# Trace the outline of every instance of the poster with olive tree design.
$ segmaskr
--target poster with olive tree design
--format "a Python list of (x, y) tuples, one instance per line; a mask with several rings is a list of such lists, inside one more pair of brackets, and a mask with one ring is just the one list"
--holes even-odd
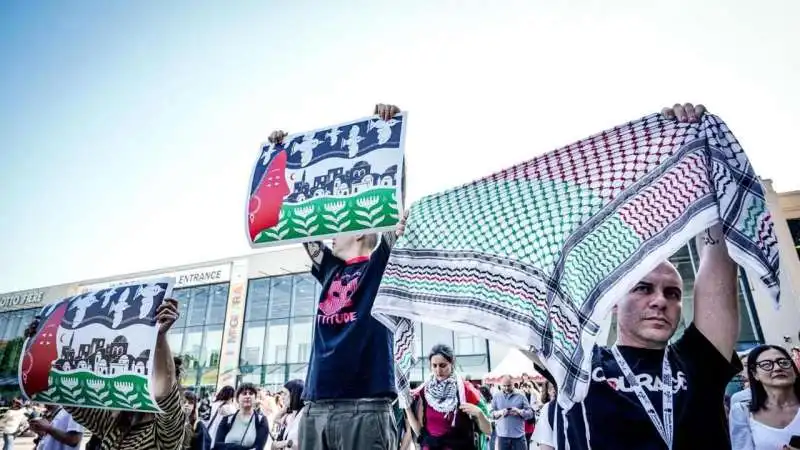
[(319, 240), (343, 234), (387, 231), (393, 229), (399, 221), (402, 212), (403, 186), (404, 141), (407, 113), (403, 112), (388, 120), (373, 116), (303, 133), (288, 136), (283, 143), (275, 145), (267, 143), (262, 145), (251, 178), (246, 216), (248, 240), (253, 248)]
[(164, 299), (171, 295), (174, 278), (160, 278), (151, 280), (102, 289), (77, 295), (43, 307), (39, 313), (39, 325), (35, 334), (24, 342), (19, 367), (19, 386), (25, 397), (34, 402), (93, 408), (154, 412), (160, 412), (152, 391), (154, 376), (154, 358), (158, 329), (155, 318), (156, 312)]

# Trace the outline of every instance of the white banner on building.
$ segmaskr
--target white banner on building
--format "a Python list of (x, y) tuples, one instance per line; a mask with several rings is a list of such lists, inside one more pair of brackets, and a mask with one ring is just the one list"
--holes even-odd
[(223, 264), (219, 265), (166, 273), (157, 274), (131, 279), (119, 280), (82, 286), (80, 288), (81, 293), (133, 283), (155, 278), (170, 277), (175, 278), (176, 282), (174, 288), (177, 289), (194, 286), (220, 283), (230, 281), (231, 264)]

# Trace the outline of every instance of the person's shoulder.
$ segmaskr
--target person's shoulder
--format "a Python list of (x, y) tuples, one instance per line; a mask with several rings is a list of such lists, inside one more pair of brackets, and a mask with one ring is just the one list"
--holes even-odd
[(746, 388), (733, 394), (730, 399), (731, 405), (751, 400), (751, 392), (750, 388)]

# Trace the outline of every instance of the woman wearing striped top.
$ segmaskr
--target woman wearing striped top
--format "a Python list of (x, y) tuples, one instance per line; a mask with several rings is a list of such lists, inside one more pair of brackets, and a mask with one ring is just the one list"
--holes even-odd
[[(165, 299), (157, 310), (158, 335), (154, 355), (154, 375), (153, 392), (159, 407), (164, 412), (159, 414), (112, 411), (77, 407), (65, 407), (74, 420), (100, 438), (99, 450), (181, 450), (184, 438), (186, 418), (182, 408), (183, 399), (178, 386), (180, 362), (174, 360), (165, 335), (178, 317), (177, 301), (173, 299)], [(38, 327), (37, 320), (26, 331), (32, 337)]]

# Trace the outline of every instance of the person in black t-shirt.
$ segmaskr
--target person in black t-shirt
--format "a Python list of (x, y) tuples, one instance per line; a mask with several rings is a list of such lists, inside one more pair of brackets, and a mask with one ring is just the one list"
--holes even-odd
[[(633, 449), (642, 450), (725, 449), (731, 446), (726, 425), (723, 400), (726, 384), (742, 367), (733, 349), (740, 331), (737, 292), (737, 266), (729, 257), (720, 227), (717, 223), (697, 242), (701, 260), (694, 286), (694, 321), (677, 341), (669, 345), (681, 318), (682, 279), (672, 263), (664, 262), (638, 282), (615, 307), (617, 315), (617, 344), (611, 348), (594, 347), (590, 386), (586, 399), (565, 412), (559, 407), (552, 424), (557, 436), (557, 448), (564, 448), (568, 438), (570, 449)], [(664, 109), (665, 116), (688, 122), (698, 121), (705, 111), (705, 107), (688, 104)]]
[[(305, 247), (312, 261), (311, 274), (323, 285), (314, 330), (313, 345), (303, 397), (309, 403), (299, 425), (299, 448), (303, 450), (341, 450), (379, 448), (396, 450), (398, 445), (392, 402), (396, 396), (394, 380), (393, 343), (390, 331), (372, 317), (371, 311), (392, 246), (404, 229), (406, 219), (404, 215), (396, 230), (379, 235), (373, 234), (347, 235), (334, 238), (331, 249), (319, 242), (307, 243)], [(395, 105), (378, 104), (373, 112), (384, 120), (389, 120), (401, 111)], [(280, 144), (288, 134), (277, 130), (270, 137), (271, 142)]]

